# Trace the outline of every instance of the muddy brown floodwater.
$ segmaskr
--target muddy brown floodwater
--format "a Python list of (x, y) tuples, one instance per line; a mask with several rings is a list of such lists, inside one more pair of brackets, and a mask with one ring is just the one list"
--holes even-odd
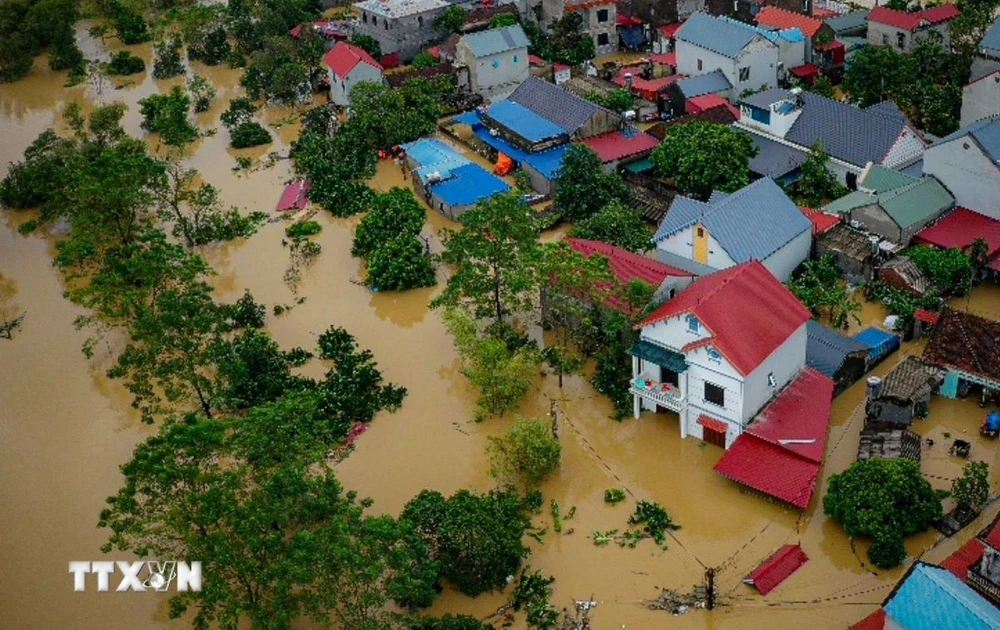
[[(555, 605), (592, 597), (599, 603), (593, 615), (595, 629), (646, 628), (713, 629), (748, 628), (844, 628), (871, 612), (889, 592), (902, 570), (874, 573), (864, 564), (865, 544), (854, 551), (840, 527), (825, 517), (818, 505), (829, 474), (843, 470), (856, 456), (864, 383), (858, 383), (835, 401), (824, 480), (804, 515), (743, 492), (711, 470), (723, 451), (694, 440), (680, 440), (676, 416), (662, 415), (617, 423), (607, 419), (611, 407), (579, 376), (558, 388), (553, 378), (544, 378), (519, 411), (524, 416), (545, 416), (556, 399), (565, 458), (559, 473), (542, 487), (547, 500), (558, 500), (564, 514), (576, 507), (562, 534), (547, 533), (543, 544), (531, 543), (530, 564), (556, 577)], [(15, 229), (29, 214), (4, 213), (0, 219), (0, 266), (6, 303), (28, 313), (14, 341), (0, 340), (0, 480), (0, 628), (185, 628), (186, 620), (168, 621), (165, 597), (157, 594), (75, 593), (67, 569), (70, 560), (100, 560), (104, 536), (95, 526), (103, 502), (121, 483), (118, 467), (153, 429), (139, 422), (122, 387), (102, 376), (117, 342), (111, 341), (89, 362), (79, 351), (85, 335), (72, 326), (81, 311), (64, 298), (62, 278), (52, 264), (53, 238), (45, 233), (22, 238)], [(510, 417), (473, 424), (474, 393), (456, 370), (456, 354), (439, 316), (426, 307), (438, 288), (395, 294), (374, 294), (350, 281), (360, 276), (360, 263), (348, 253), (355, 219), (335, 219), (320, 211), (322, 255), (303, 275), (298, 292), (308, 300), (283, 317), (269, 319), (269, 328), (280, 344), (310, 346), (331, 323), (345, 327), (373, 352), (387, 377), (410, 391), (400, 412), (380, 415), (338, 472), (345, 485), (375, 499), (374, 510), (397, 514), (407, 500), (426, 487), (449, 493), (463, 487), (490, 488), (483, 453), (487, 438), (509, 427)], [(111, 84), (64, 88), (65, 73), (51, 73), (41, 57), (29, 77), (0, 88), (0, 174), (43, 129), (55, 125), (68, 102), (91, 104), (119, 100), (127, 102), (126, 130), (140, 136), (137, 100), (178, 81), (153, 81), (148, 74), (118, 90)], [(263, 117), (276, 128), (276, 144), (266, 149), (231, 151), (217, 117), (239, 88), (236, 70), (195, 66), (220, 89), (214, 108), (196, 119), (202, 128), (220, 127), (220, 134), (198, 141), (186, 159), (235, 206), (271, 212), (289, 172), (287, 162), (240, 177), (232, 171), (237, 154), (260, 158), (269, 149), (284, 152), (297, 133), (289, 108), (268, 108)], [(283, 224), (269, 224), (249, 240), (206, 249), (203, 253), (217, 270), (217, 297), (231, 301), (247, 288), (267, 304), (290, 303), (295, 298), (282, 278), (289, 256), (281, 244)], [(935, 399), (916, 431), (939, 440), (925, 453), (922, 465), (935, 487), (946, 488), (963, 463), (947, 456), (943, 433), (971, 435), (974, 458), (996, 465), (997, 445), (975, 437), (982, 411), (974, 401)], [(624, 529), (632, 501), (612, 508), (603, 503), (603, 490), (615, 486), (627, 488), (634, 497), (660, 501), (683, 527), (665, 551), (646, 541), (634, 549), (595, 547), (589, 537), (595, 530)], [(781, 544), (800, 542), (811, 560), (766, 598), (741, 583), (742, 576)], [(688, 590), (700, 583), (707, 567), (719, 567), (719, 607), (713, 611), (694, 610), (681, 617), (646, 609), (661, 587)], [(939, 562), (996, 512), (992, 510), (954, 540), (939, 543), (934, 532), (908, 538), (908, 552)], [(462, 612), (485, 617), (505, 601), (501, 593), (471, 599), (448, 590), (430, 612)], [(1000, 317), (1000, 288), (986, 285), (955, 305)], [(382, 189), (405, 184), (394, 165), (382, 163), (373, 185)], [(435, 251), (440, 251), (439, 230), (450, 222), (431, 211), (426, 232)], [(883, 375), (900, 359), (923, 348), (908, 344), (875, 372)], [(87, 57), (107, 55), (105, 47), (87, 39), (81, 27)], [(882, 308), (866, 304), (865, 325), (882, 320)], [(151, 65), (149, 46), (133, 47)], [(547, 525), (548, 511), (537, 520)]]

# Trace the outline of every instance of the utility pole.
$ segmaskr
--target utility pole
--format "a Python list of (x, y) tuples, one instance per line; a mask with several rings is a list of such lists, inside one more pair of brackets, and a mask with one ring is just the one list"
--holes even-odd
[(716, 569), (712, 567), (706, 570), (707, 588), (707, 599), (706, 606), (708, 610), (713, 610), (715, 606), (715, 581)]

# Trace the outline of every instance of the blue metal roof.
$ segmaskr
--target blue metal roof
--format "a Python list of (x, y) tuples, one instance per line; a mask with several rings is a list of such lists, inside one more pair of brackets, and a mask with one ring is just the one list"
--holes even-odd
[(543, 151), (535, 153), (528, 153), (511, 144), (499, 137), (492, 136), (482, 124), (473, 125), (473, 132), (481, 140), (495, 149), (504, 153), (519, 163), (527, 163), (546, 178), (550, 180), (555, 178), (561, 166), (564, 154), (569, 145), (565, 144)]
[(696, 12), (687, 19), (676, 35), (676, 39), (686, 42), (717, 53), (727, 57), (735, 59), (757, 35), (754, 31), (734, 25), (731, 22), (711, 17), (701, 12)]
[(947, 570), (920, 562), (916, 565), (884, 606), (884, 610), (891, 619), (907, 630), (995, 630), (1000, 627), (1000, 611)]
[(854, 335), (853, 339), (866, 345), (871, 349), (869, 353), (869, 361), (874, 362), (883, 358), (900, 347), (900, 336), (892, 334), (875, 327), (870, 327)]
[(469, 163), (451, 170), (449, 179), (431, 185), (430, 192), (451, 206), (460, 206), (471, 205), (497, 194), (509, 191), (511, 187), (505, 182), (474, 163)]
[(472, 162), (440, 141), (429, 138), (423, 138), (413, 142), (402, 145), (408, 156), (419, 165), (414, 171), (421, 181), (426, 183), (432, 174), (441, 179), (446, 179), (450, 177), (453, 170)]
[(475, 56), (479, 58), (527, 47), (530, 43), (520, 24), (515, 25), (501, 28), (495, 28), (468, 34), (462, 38)]
[(1000, 50), (1000, 18), (998, 18), (992, 25), (985, 35), (980, 43), (980, 48), (987, 48), (996, 50)]
[(511, 101), (500, 101), (490, 106), (486, 113), (488, 116), (530, 142), (538, 142), (548, 139), (566, 135), (565, 129), (540, 116), (522, 105)]
[(779, 30), (770, 30), (757, 26), (744, 23), (732, 18), (721, 16), (717, 18), (739, 27), (747, 29), (763, 37), (774, 44), (780, 39), (792, 42), (802, 42), (806, 39), (804, 33), (797, 27)]
[(1000, 114), (974, 122), (936, 141), (932, 146), (936, 146), (969, 135), (976, 141), (991, 160), (1000, 166)]
[(678, 80), (675, 84), (684, 96), (688, 99), (703, 95), (715, 93), (731, 89), (732, 85), (721, 70), (718, 69), (711, 72)]
[(849, 354), (856, 352), (869, 352), (869, 346), (863, 342), (850, 338), (813, 320), (807, 321), (807, 338), (806, 361), (807, 365), (829, 377), (833, 378)]
[(676, 197), (653, 239), (657, 242), (697, 222), (705, 226), (711, 235), (737, 264), (753, 259), (763, 260), (802, 233), (812, 231), (812, 223), (772, 179), (764, 177), (725, 197), (714, 196), (709, 204), (681, 196)]

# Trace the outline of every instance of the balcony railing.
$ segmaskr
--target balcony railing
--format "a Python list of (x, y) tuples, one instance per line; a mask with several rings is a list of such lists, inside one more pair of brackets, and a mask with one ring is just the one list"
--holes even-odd
[(672, 384), (655, 381), (645, 375), (641, 375), (631, 381), (630, 391), (659, 405), (676, 412), (682, 411), (685, 405), (685, 399), (678, 388)]
[(978, 591), (993, 601), (1000, 603), (1000, 586), (989, 579), (979, 572), (980, 561), (968, 568), (967, 575), (969, 583)]

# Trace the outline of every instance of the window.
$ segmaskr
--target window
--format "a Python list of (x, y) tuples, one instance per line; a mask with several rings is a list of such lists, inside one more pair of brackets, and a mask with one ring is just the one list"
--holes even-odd
[(513, 57), (513, 63), (515, 63), (515, 65), (518, 61), (518, 57), (519, 56), (515, 55)]
[(889, 39), (888, 34), (883, 33), (882, 36), (882, 44), (884, 45), (888, 45), (889, 43)]
[(602, 9), (597, 12), (597, 18), (599, 23), (604, 23), (608, 21), (608, 9)]
[(715, 348), (709, 347), (707, 350), (708, 358), (712, 361), (719, 363), (721, 363), (721, 355)]
[(704, 236), (704, 230), (702, 227), (698, 227), (697, 230), (697, 237), (699, 238), (703, 238)]
[(607, 33), (599, 33), (597, 39), (597, 46), (605, 46), (609, 44), (609, 37)]
[(368, 22), (368, 17), (367, 13), (363, 13), (362, 15), (363, 23), (367, 24)]
[(389, 23), (388, 21), (384, 21), (383, 24), (384, 24), (384, 28), (385, 30), (389, 30)]
[(494, 69), (499, 68), (500, 64), (500, 62), (498, 59), (494, 59), (491, 64)]
[(700, 328), (700, 324), (697, 318), (693, 315), (689, 314), (686, 319), (687, 320), (688, 330), (692, 332), (698, 332)]
[(739, 82), (745, 82), (749, 80), (750, 68), (746, 67), (747, 68), (740, 68), (739, 71), (739, 79), (738, 77)]
[(697, 59), (697, 69), (698, 71), (702, 71), (703, 67), (703, 63), (701, 59)]
[(897, 33), (897, 44), (898, 48), (903, 49), (905, 45), (905, 35), (902, 33)]
[(768, 384), (770, 387), (775, 388), (777, 385), (773, 372), (768, 374), (767, 378)]
[(724, 388), (706, 381), (704, 384), (704, 400), (709, 403), (723, 407), (725, 406), (725, 392)]
[(372, 24), (376, 27), (378, 23), (377, 16), (372, 15)]

